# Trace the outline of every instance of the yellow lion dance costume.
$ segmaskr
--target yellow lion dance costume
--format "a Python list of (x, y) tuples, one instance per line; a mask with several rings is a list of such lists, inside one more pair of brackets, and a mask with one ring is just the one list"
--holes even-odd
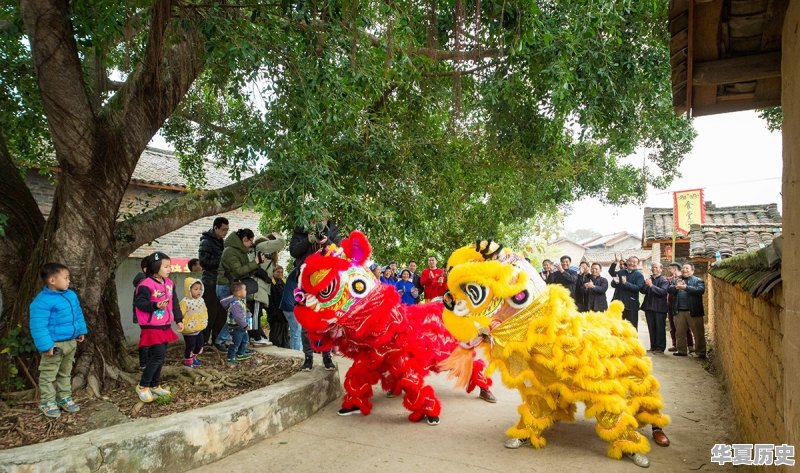
[(613, 302), (607, 312), (579, 313), (567, 290), (559, 285), (546, 286), (533, 267), (522, 257), (489, 240), (456, 250), (448, 261), (448, 291), (445, 295), (444, 325), (462, 344), (442, 365), (463, 382), (469, 375), (472, 349), (482, 345), (491, 359), (487, 375), (499, 368), (504, 383), (520, 392), (523, 402), (518, 408), (520, 419), (516, 425), (507, 430), (509, 448), (518, 448), (527, 438), (536, 449), (547, 445), (542, 432), (559, 420), (573, 421), (577, 402), (584, 402), (586, 418), (596, 417), (596, 434), (609, 443), (608, 456), (619, 460), (626, 453), (639, 466), (648, 466), (649, 462), (644, 455), (650, 448), (649, 441), (636, 430), (647, 423), (660, 428), (669, 423), (669, 418), (659, 412), (663, 405), (658, 383), (651, 373), (652, 365), (633, 327), (621, 317), (623, 306), (619, 301)]

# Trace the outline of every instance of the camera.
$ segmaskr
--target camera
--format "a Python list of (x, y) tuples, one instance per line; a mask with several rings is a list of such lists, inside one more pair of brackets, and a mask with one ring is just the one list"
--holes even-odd
[(320, 223), (316, 225), (316, 226), (314, 235), (317, 241), (319, 241), (327, 238), (328, 236), (328, 230), (327, 226), (321, 223)]

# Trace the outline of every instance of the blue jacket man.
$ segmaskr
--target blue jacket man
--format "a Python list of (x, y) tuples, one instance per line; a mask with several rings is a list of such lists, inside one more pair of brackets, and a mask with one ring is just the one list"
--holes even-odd
[(644, 278), (641, 272), (637, 268), (639, 261), (637, 256), (632, 256), (626, 260), (624, 269), (616, 270), (617, 263), (612, 263), (609, 269), (609, 273), (612, 277), (610, 285), (616, 289), (612, 300), (619, 300), (624, 304), (623, 318), (628, 320), (638, 331), (639, 290), (644, 286)]

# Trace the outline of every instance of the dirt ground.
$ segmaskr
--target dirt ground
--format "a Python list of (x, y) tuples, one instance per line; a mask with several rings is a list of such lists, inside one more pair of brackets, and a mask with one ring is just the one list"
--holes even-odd
[(183, 344), (176, 344), (170, 347), (162, 373), (164, 384), (173, 392), (169, 399), (162, 399), (146, 404), (139, 401), (134, 386), (122, 382), (105, 389), (103, 398), (93, 398), (85, 392), (74, 393), (74, 399), (81, 407), (81, 411), (75, 414), (63, 413), (59, 419), (50, 419), (41, 414), (38, 408), (38, 401), (0, 404), (0, 449), (4, 449), (39, 443), (86, 432), (90, 430), (127, 422), (140, 417), (158, 417), (201, 407), (222, 401), (283, 380), (300, 370), (301, 360), (275, 357), (257, 352), (251, 359), (232, 366), (226, 365), (224, 355), (211, 348), (198, 357), (203, 363), (203, 368), (188, 369), (182, 365)]

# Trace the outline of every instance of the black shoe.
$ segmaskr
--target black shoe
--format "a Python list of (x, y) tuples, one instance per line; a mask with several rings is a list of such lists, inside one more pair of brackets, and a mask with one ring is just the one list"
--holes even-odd
[(672, 354), (675, 356), (679, 356), (684, 357), (688, 356), (687, 353), (684, 353), (677, 351)]
[(342, 408), (336, 413), (340, 416), (346, 416), (354, 414), (360, 413), (360, 409), (357, 407), (352, 407), (350, 408)]
[(332, 360), (330, 356), (323, 356), (323, 363), (325, 370), (332, 371), (336, 369), (336, 367)]
[(306, 357), (303, 365), (301, 370), (304, 371), (311, 371), (313, 367), (313, 358), (311, 357)]
[(695, 356), (699, 359), (707, 359), (707, 358), (706, 354), (698, 354)]
[(437, 416), (426, 416), (427, 418), (427, 423), (430, 425), (434, 426), (439, 424), (440, 420), (441, 419)]
[(227, 346), (226, 348), (224, 344), (214, 344), (214, 348), (215, 347), (217, 351), (225, 353), (227, 353)]

